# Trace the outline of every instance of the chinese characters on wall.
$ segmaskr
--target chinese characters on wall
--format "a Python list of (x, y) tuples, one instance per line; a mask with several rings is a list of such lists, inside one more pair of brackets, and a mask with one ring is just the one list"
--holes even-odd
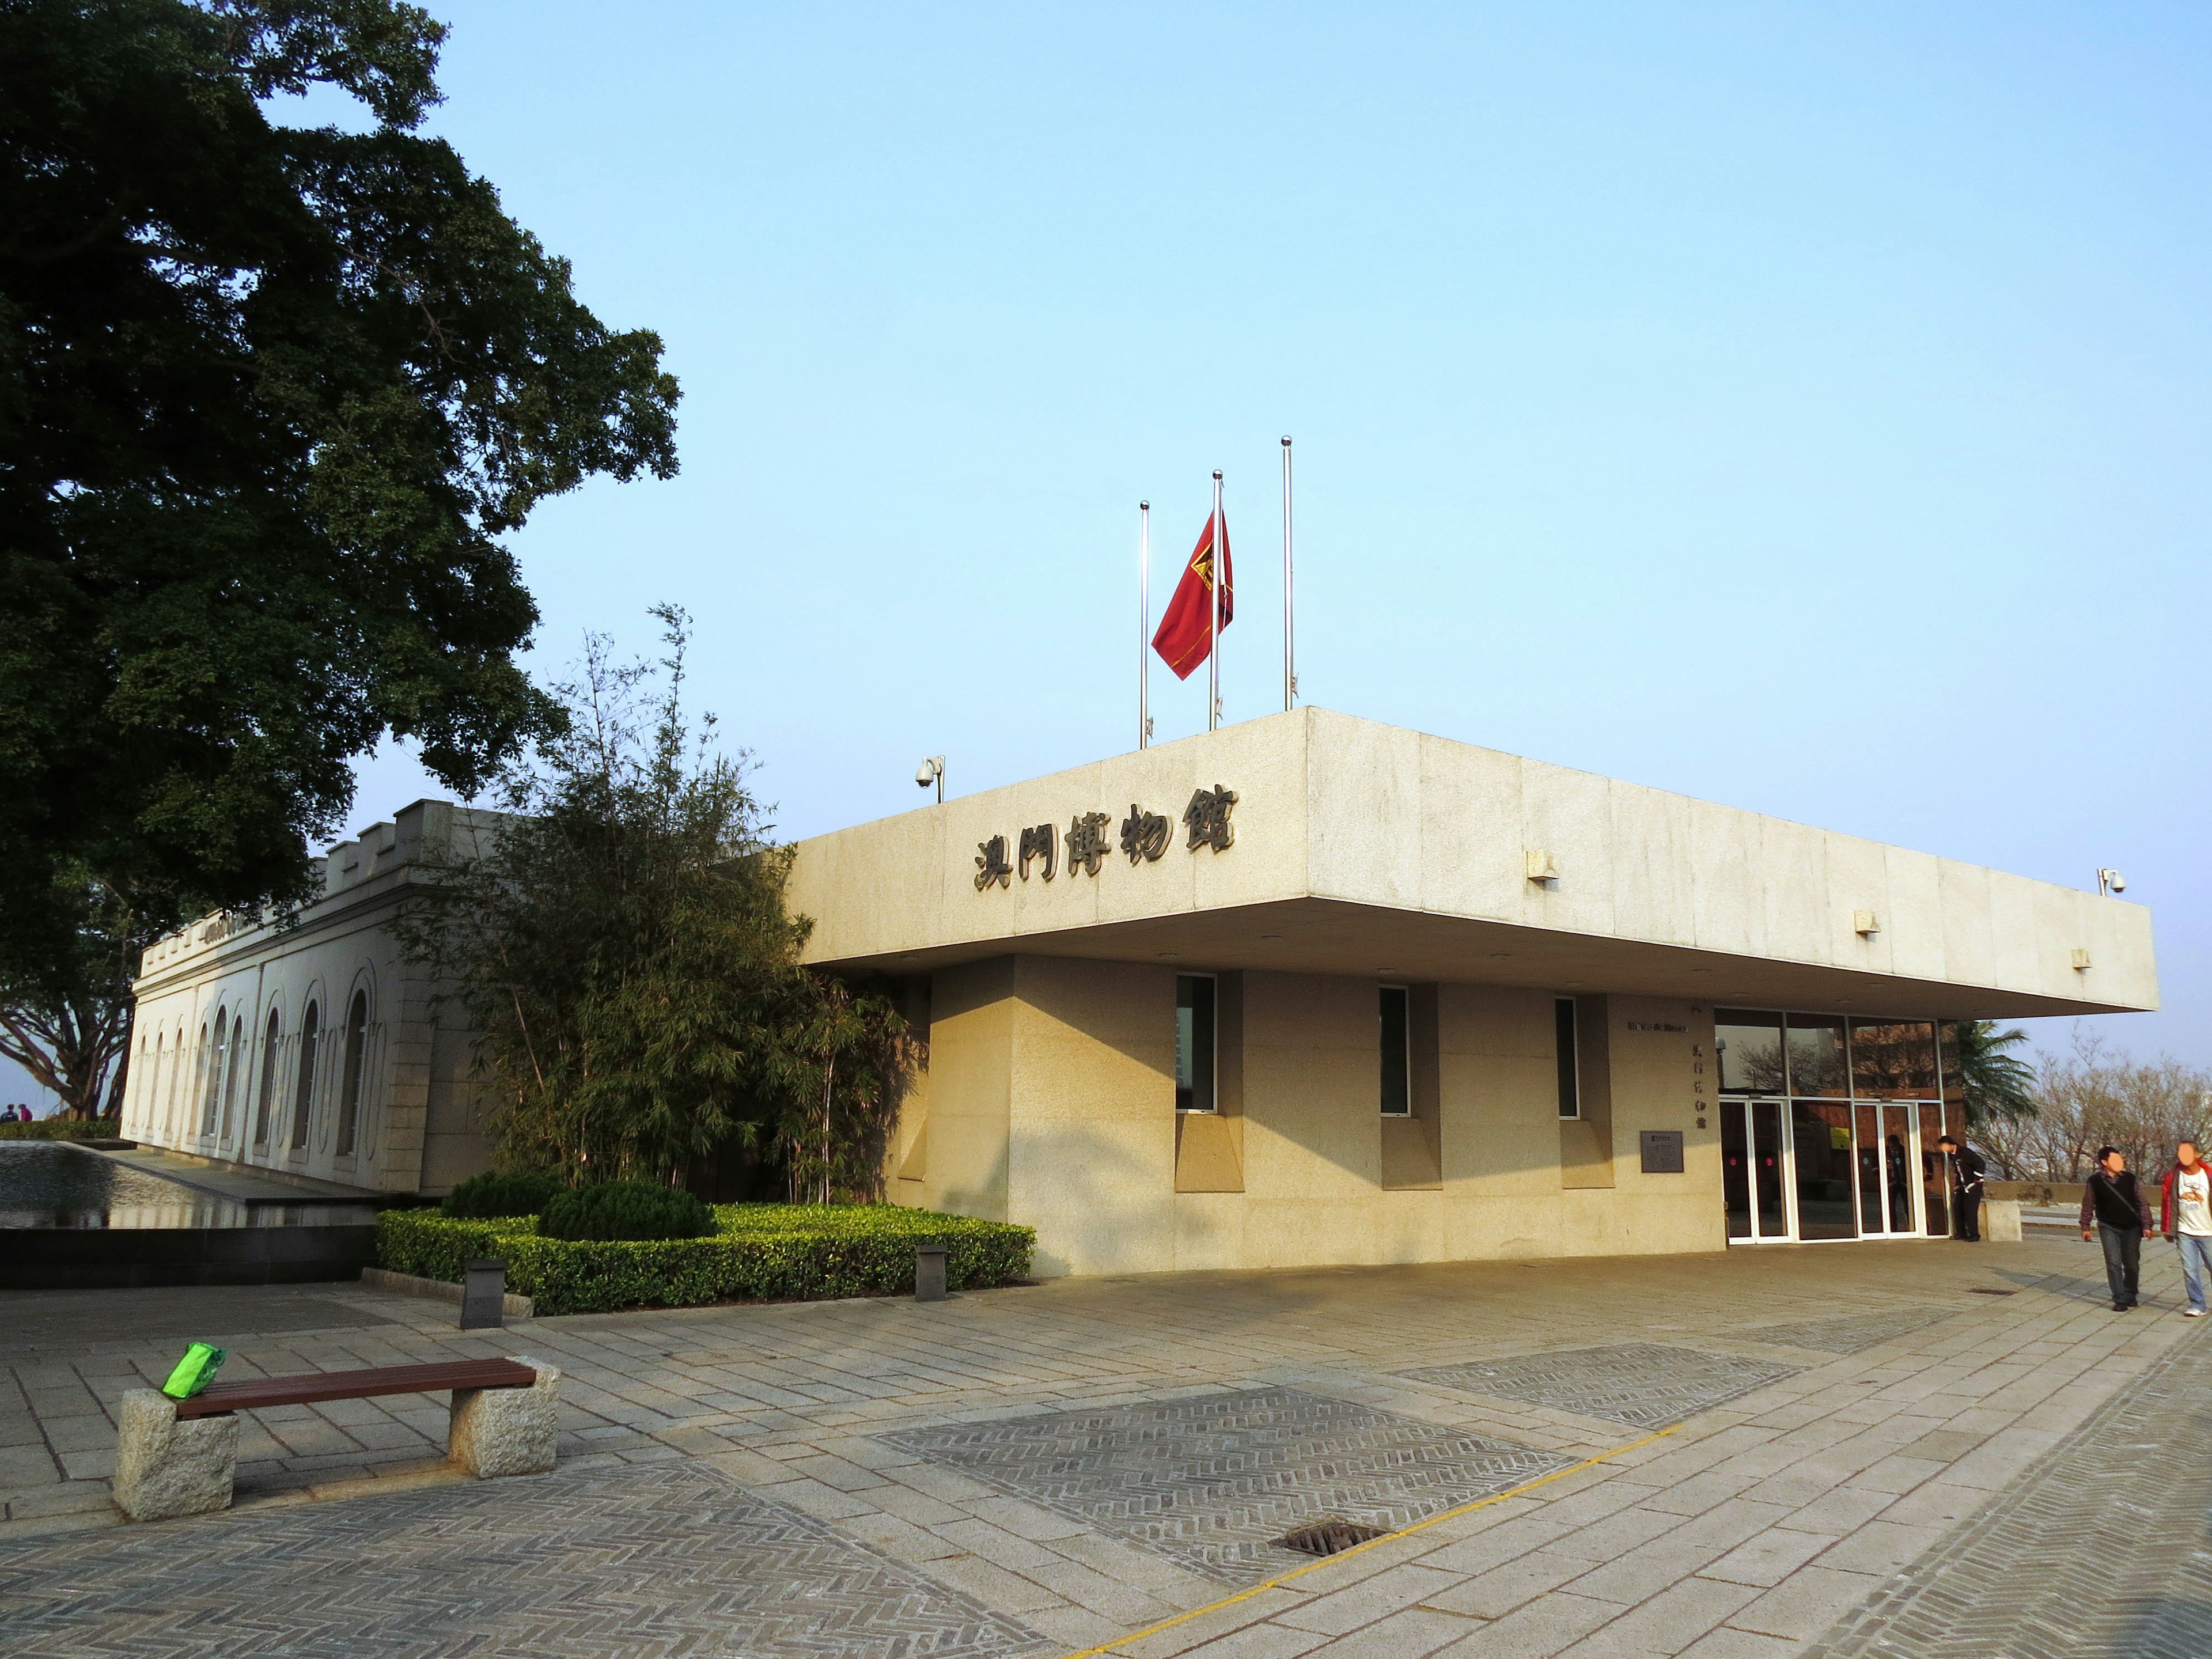
[[(1034, 874), (1050, 883), (1060, 871), (1096, 878), (1102, 862), (1109, 861), (1116, 844), (1109, 837), (1110, 813), (1093, 811), (1074, 814), (1064, 830), (1049, 823), (1022, 828), (1012, 840), (1013, 854), (1009, 857), (1009, 837), (1001, 833), (978, 842), (974, 884), (978, 891), (1009, 887), (1015, 876), (1026, 883)], [(1181, 817), (1188, 833), (1185, 847), (1194, 854), (1203, 848), (1217, 853), (1227, 850), (1235, 841), (1231, 814), (1239, 797), (1236, 792), (1218, 785), (1194, 791)], [(1161, 859), (1173, 837), (1171, 819), (1133, 803), (1119, 827), (1118, 847), (1132, 866)]]

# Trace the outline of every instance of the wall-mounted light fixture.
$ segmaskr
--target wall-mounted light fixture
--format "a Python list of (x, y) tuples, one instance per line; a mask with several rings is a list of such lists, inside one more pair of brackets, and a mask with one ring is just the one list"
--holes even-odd
[(1876, 913), (1868, 909), (1855, 910), (1853, 925), (1855, 933), (1863, 937), (1872, 938), (1881, 932)]
[(1559, 878), (1559, 872), (1553, 855), (1547, 851), (1531, 849), (1525, 853), (1525, 869), (1528, 880), (1548, 887), (1557, 883)]
[(2092, 967), (2092, 962), (2090, 951), (2084, 948), (2075, 948), (2071, 954), (2071, 966), (2076, 971), (2087, 971)]

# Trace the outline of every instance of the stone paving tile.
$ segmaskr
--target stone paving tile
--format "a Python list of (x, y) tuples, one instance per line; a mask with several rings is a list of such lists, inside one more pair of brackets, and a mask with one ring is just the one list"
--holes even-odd
[(1040, 1652), (1050, 1644), (1036, 1631), (805, 1517), (766, 1503), (694, 1462), (608, 1479), (559, 1475), (460, 1486), (216, 1517), (0, 1556), (0, 1626), (10, 1659), (79, 1659), (86, 1653), (154, 1656), (187, 1651), (346, 1659), (433, 1650), (519, 1656), (655, 1651), (725, 1651), (732, 1628), (744, 1631), (744, 1652), (764, 1656), (909, 1655), (949, 1659)]
[(888, 1444), (935, 1462), (1038, 1506), (1170, 1557), (1195, 1571), (1231, 1583), (1267, 1577), (1297, 1565), (1302, 1558), (1270, 1542), (1293, 1528), (1327, 1516), (1392, 1529), (1566, 1466), (1562, 1455), (1284, 1389), (1218, 1392), (1130, 1406), (903, 1431), (884, 1437)]

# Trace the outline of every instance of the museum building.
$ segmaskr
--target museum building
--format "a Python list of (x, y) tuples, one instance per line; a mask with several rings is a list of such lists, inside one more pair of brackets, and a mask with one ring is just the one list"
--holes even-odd
[[(903, 1106), (884, 1179), (893, 1201), (1032, 1225), (1045, 1274), (1696, 1251), (1778, 1242), (1943, 1237), (1950, 1228), (1938, 1135), (1963, 1128), (1948, 1027), (1959, 1021), (2154, 1009), (2150, 919), (2142, 907), (1310, 708), (1245, 723), (799, 842), (791, 872), (790, 908), (812, 919), (810, 962), (897, 980), (928, 1058)], [(438, 848), (482, 826), (466, 809), (422, 801), (329, 854), (323, 897), (289, 924), (200, 922), (147, 953), (125, 1133), (211, 1158), (392, 1190), (441, 1192), (487, 1157), (469, 1085), (469, 1042), (398, 947), (390, 919)]]

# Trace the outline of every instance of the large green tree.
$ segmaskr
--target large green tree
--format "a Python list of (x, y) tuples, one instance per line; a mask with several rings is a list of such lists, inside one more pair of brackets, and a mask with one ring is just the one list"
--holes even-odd
[[(558, 714), (514, 663), (537, 617), (504, 538), (543, 500), (593, 476), (672, 475), (675, 389), (653, 333), (610, 331), (573, 294), (570, 267), (503, 213), (496, 191), (441, 140), (422, 135), (443, 27), (392, 0), (0, 0), (0, 963), (33, 978), (82, 933), (82, 877), (149, 926), (301, 891), (310, 843), (336, 829), (351, 800), (350, 759), (398, 735), (449, 787), (470, 793)], [(315, 88), (358, 100), (357, 131), (282, 121)]]

